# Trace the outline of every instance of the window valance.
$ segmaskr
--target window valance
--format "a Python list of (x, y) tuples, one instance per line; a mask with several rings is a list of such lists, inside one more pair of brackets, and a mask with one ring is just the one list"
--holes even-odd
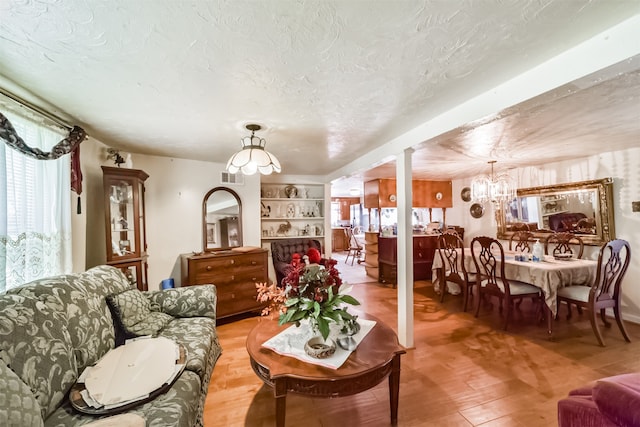
[(27, 156), (40, 160), (49, 160), (56, 159), (62, 156), (73, 152), (87, 136), (86, 132), (79, 126), (75, 126), (70, 130), (69, 135), (53, 147), (48, 153), (36, 148), (29, 147), (24, 141), (16, 132), (9, 120), (0, 112), (0, 139), (4, 141), (7, 145)]

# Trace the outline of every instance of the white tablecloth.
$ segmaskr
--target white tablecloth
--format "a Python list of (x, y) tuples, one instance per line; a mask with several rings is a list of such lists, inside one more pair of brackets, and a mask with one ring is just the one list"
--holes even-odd
[[(597, 267), (597, 262), (593, 260), (574, 259), (568, 260), (555, 260), (552, 256), (546, 255), (543, 262), (521, 261), (515, 261), (514, 253), (505, 251), (505, 274), (507, 279), (519, 281), (537, 286), (543, 291), (545, 302), (554, 316), (557, 312), (557, 304), (556, 300), (558, 288), (573, 285), (591, 285), (595, 279)], [(475, 267), (470, 249), (464, 248), (464, 263), (468, 272), (475, 272)], [(442, 266), (442, 261), (437, 252), (432, 267), (432, 277), (437, 283), (437, 272)]]

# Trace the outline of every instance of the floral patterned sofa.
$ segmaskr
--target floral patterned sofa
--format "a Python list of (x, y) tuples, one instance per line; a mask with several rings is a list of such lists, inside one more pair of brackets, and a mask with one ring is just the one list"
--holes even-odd
[[(147, 426), (203, 426), (203, 410), (212, 370), (221, 352), (216, 332), (215, 311), (217, 298), (215, 285), (208, 285), (144, 292), (132, 288), (121, 270), (108, 266), (98, 266), (85, 272), (41, 279), (0, 294), (0, 426), (71, 426), (88, 424), (101, 418), (76, 412), (68, 402), (68, 392), (85, 368), (94, 364), (115, 345), (117, 336), (124, 333), (142, 335), (155, 331), (153, 335), (167, 337), (186, 347), (188, 356), (185, 369), (167, 392), (127, 411), (145, 418)], [(115, 319), (107, 301), (119, 298), (121, 304), (116, 314), (138, 317), (134, 323), (129, 321), (133, 318)], [(124, 331), (113, 325), (118, 325), (127, 327)]]

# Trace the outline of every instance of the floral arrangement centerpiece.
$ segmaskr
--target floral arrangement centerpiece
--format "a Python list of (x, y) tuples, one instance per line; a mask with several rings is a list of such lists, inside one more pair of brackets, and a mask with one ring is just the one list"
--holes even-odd
[(342, 282), (339, 271), (335, 268), (337, 261), (333, 259), (322, 259), (319, 251), (312, 247), (301, 261), (300, 255), (294, 256), (281, 285), (260, 283), (256, 284), (258, 292), (257, 301), (271, 303), (262, 311), (265, 315), (277, 310), (279, 314), (279, 324), (294, 323), (299, 327), (301, 322), (306, 319), (314, 331), (320, 333), (325, 341), (328, 337), (330, 332), (330, 323), (345, 324), (353, 321), (356, 317), (348, 312), (344, 305), (360, 305), (356, 299), (348, 294), (352, 286)]

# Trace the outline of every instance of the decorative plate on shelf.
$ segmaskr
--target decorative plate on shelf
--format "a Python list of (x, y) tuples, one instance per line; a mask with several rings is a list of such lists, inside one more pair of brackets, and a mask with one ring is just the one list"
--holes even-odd
[(297, 198), (298, 196), (298, 190), (295, 186), (291, 185), (287, 185), (285, 188), (285, 194), (287, 198)]
[(461, 199), (465, 202), (469, 202), (471, 199), (471, 191), (470, 187), (464, 187), (461, 192)]
[(475, 203), (471, 205), (470, 210), (471, 216), (474, 218), (479, 218), (483, 216), (484, 212), (484, 208), (481, 204), (477, 203)]

